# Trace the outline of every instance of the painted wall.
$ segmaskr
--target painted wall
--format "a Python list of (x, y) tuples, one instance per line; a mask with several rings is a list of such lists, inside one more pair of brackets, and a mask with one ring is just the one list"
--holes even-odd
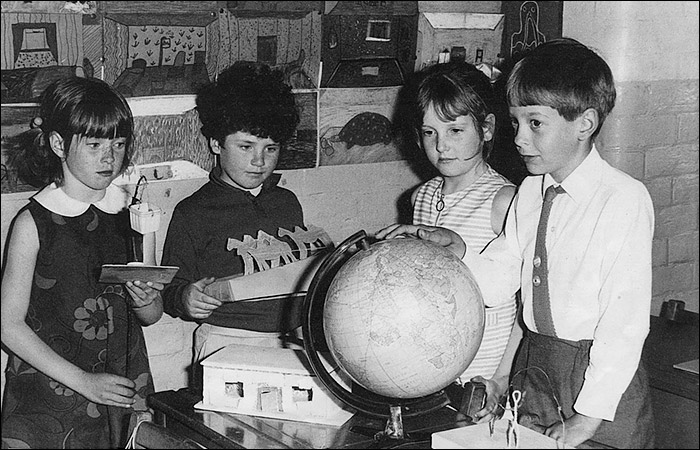
[(563, 35), (575, 38), (599, 51), (612, 67), (618, 93), (617, 105), (606, 122), (597, 143), (603, 157), (615, 166), (645, 183), (652, 197), (656, 217), (653, 251), (653, 290), (652, 313), (658, 315), (662, 302), (671, 299), (684, 301), (688, 310), (698, 312), (698, 273), (700, 269), (698, 246), (698, 193), (699, 83), (698, 2), (604, 2), (572, 1), (563, 3)]

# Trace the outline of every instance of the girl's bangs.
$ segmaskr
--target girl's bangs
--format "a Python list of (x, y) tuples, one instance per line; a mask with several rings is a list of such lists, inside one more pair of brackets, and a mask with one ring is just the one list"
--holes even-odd
[(72, 117), (71, 124), (75, 134), (98, 138), (105, 138), (109, 139), (120, 138), (131, 138), (133, 131), (133, 119), (129, 111), (120, 103), (101, 102), (103, 103), (93, 103), (88, 105), (82, 104), (76, 108), (76, 113)]

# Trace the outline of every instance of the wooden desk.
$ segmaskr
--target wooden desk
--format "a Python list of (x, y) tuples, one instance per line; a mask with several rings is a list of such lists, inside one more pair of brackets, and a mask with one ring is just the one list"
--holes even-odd
[(699, 375), (673, 368), (674, 364), (698, 358), (699, 352), (699, 337), (698, 314), (686, 312), (683, 322), (670, 321), (659, 317), (652, 316), (650, 333), (645, 343), (643, 356), (649, 376), (654, 411), (657, 448), (699, 448), (698, 424), (699, 420)]
[[(165, 391), (148, 396), (149, 405), (154, 409), (156, 422), (211, 449), (238, 448), (382, 448), (381, 444), (374, 441), (370, 436), (351, 431), (352, 427), (365, 427), (384, 430), (385, 421), (356, 415), (340, 427), (336, 427), (199, 410), (192, 408), (200, 399), (185, 389), (179, 391)], [(673, 364), (698, 358), (698, 328), (697, 315), (687, 323), (673, 322), (653, 316), (651, 320), (651, 330), (644, 347), (643, 356), (649, 375), (656, 422), (657, 448), (698, 448), (698, 376), (673, 368)], [(429, 440), (429, 433), (462, 426), (469, 426), (467, 422), (457, 420), (455, 411), (444, 408), (433, 414), (416, 418), (403, 418), (406, 433), (417, 432), (426, 433)], [(404, 443), (400, 448), (430, 448), (430, 441), (413, 444)], [(579, 448), (602, 448), (590, 441)]]

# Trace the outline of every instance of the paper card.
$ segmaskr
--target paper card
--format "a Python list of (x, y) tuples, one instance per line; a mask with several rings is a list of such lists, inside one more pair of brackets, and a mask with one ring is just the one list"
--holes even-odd
[(152, 282), (166, 284), (170, 283), (179, 269), (179, 267), (173, 266), (158, 266), (139, 264), (129, 264), (125, 265), (117, 264), (104, 264), (102, 268), (99, 281), (101, 283), (125, 283), (128, 281), (135, 281)]
[(696, 374), (696, 375), (700, 373), (700, 360), (697, 359), (692, 360), (676, 364), (674, 364), (674, 368), (690, 372)]
[[(431, 449), (502, 449), (509, 448), (506, 435), (508, 420), (502, 419), (496, 421), (493, 437), (489, 432), (488, 423), (467, 426), (434, 433), (431, 436)], [(532, 449), (567, 449), (576, 448), (559, 443), (553, 439), (523, 426), (519, 426), (519, 443), (513, 448)]]

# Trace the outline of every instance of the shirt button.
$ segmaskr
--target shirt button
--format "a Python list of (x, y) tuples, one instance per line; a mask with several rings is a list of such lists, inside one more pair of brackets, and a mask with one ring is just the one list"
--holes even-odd
[(539, 286), (541, 284), (541, 280), (539, 276), (535, 275), (532, 280), (534, 286)]
[(540, 267), (541, 263), (541, 258), (538, 256), (536, 256), (533, 261), (533, 265), (536, 267)]

